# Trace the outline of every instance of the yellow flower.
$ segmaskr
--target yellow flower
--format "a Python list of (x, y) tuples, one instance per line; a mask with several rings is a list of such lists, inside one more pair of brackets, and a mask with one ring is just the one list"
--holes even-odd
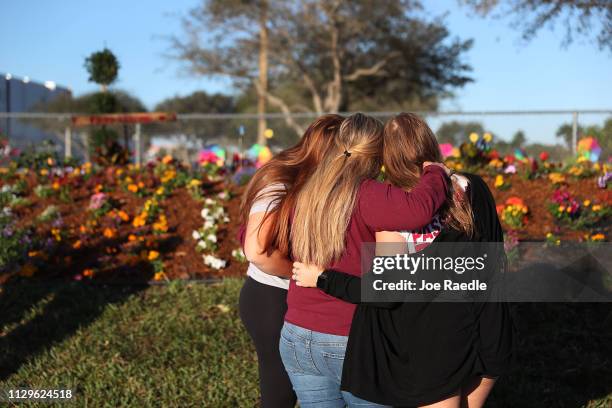
[(60, 185), (59, 182), (55, 181), (52, 185), (52, 187), (54, 190), (58, 190), (60, 189)]
[(138, 186), (135, 184), (132, 184), (128, 185), (128, 190), (133, 193), (136, 193), (138, 190)]
[(469, 139), (472, 143), (476, 143), (478, 141), (479, 137), (479, 135), (475, 132), (473, 132), (469, 135)]
[(61, 231), (59, 229), (55, 228), (54, 227), (51, 231), (52, 234), (56, 240), (57, 242), (61, 241)]
[(565, 210), (565, 206), (561, 205), (560, 205), (558, 209), (560, 212), (564, 212)]
[(485, 134), (484, 132), (483, 138), (485, 142), (490, 143), (492, 140), (492, 134), (488, 132), (486, 132)]
[(502, 186), (503, 186), (504, 182), (503, 176), (501, 175), (497, 175), (495, 181), (494, 185), (497, 189), (498, 188)]
[(164, 187), (162, 186), (158, 188), (155, 193), (157, 195), (163, 195), (164, 193)]
[(40, 171), (40, 175), (43, 176), (47, 176), (49, 173), (47, 169), (41, 169)]
[(501, 168), (503, 165), (503, 161), (500, 160), (500, 159), (494, 158), (496, 159), (492, 159), (489, 163), (490, 166), (497, 168)]
[(156, 281), (164, 280), (165, 276), (164, 272), (156, 272), (154, 275), (153, 279)]
[(567, 213), (571, 213), (572, 209), (571, 207), (567, 207), (566, 210)]
[(562, 184), (566, 182), (566, 179), (564, 175), (560, 173), (556, 172), (549, 174), (549, 180), (554, 184)]
[(153, 261), (159, 258), (159, 252), (152, 250), (151, 250), (148, 255), (148, 259), (149, 261)]
[(601, 210), (601, 205), (597, 204), (592, 206), (592, 210), (593, 212), (597, 212)]
[(40, 255), (40, 251), (29, 251), (28, 253), (28, 257), (32, 258), (36, 257)]
[(549, 232), (546, 234), (546, 238), (550, 238), (554, 235), (550, 232)]
[(591, 236), (591, 241), (592, 241), (596, 242), (605, 240), (605, 235), (601, 233), (598, 233)]
[[(189, 184), (189, 187), (196, 187), (201, 185), (203, 183), (200, 180), (196, 179), (192, 179)], [(384, 167), (383, 165), (383, 170), (381, 171), (384, 171)]]
[(590, 206), (591, 202), (591, 201), (587, 199), (588, 200), (584, 200), (583, 203), (583, 205), (586, 207)]

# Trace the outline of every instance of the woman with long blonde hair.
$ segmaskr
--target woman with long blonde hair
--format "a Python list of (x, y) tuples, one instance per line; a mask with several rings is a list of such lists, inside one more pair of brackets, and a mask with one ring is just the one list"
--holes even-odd
[[(342, 378), (342, 389), (367, 400), (397, 406), (416, 406), (436, 408), (482, 407), (497, 378), (508, 366), (512, 350), (512, 326), (507, 303), (469, 301), (461, 303), (410, 302), (406, 303), (361, 303), (361, 279), (339, 268), (324, 271), (320, 266), (295, 263), (294, 276), (299, 286), (317, 287), (326, 293), (352, 303), (360, 303), (353, 318)], [(400, 249), (407, 254), (424, 251), (430, 244), (472, 242), (503, 243), (503, 235), (495, 209), (495, 203), (484, 181), (477, 175), (452, 176), (452, 198), (444, 204), (428, 226), (419, 230), (388, 231), (376, 233), (376, 241), (390, 244), (380, 244), (382, 255), (394, 255)], [(421, 164), (428, 161), (441, 161), (441, 156), (436, 137), (424, 120), (413, 114), (403, 113), (390, 120), (385, 126), (383, 156), (387, 180), (397, 186), (407, 190), (413, 189), (422, 177)], [(460, 256), (467, 256), (463, 248), (471, 248), (463, 245)]]
[(308, 178), (331, 147), (344, 118), (339, 115), (324, 115), (313, 122), (296, 145), (280, 152), (256, 172), (244, 192), (241, 208), (243, 231), (241, 239), (244, 251), (249, 263), (246, 280), (240, 294), (239, 307), (241, 318), (254, 343), (258, 357), (261, 402), (261, 406), (272, 408), (294, 407), (296, 398), (281, 360), (278, 348), (280, 332), (286, 310), (286, 297), (292, 263), (289, 259), (289, 221), (299, 192)]
[[(343, 122), (332, 147), (299, 193), (291, 226), (291, 252), (294, 260), (335, 268), (358, 277), (361, 273), (361, 249), (363, 243), (374, 242), (376, 231), (421, 228), (429, 223), (447, 198), (447, 175), (443, 167), (424, 163), (425, 169), (417, 185), (409, 192), (375, 180), (380, 171), (383, 140), (383, 125), (377, 119), (361, 114), (354, 114)], [(287, 301), (288, 306), (279, 346), (283, 362), (302, 407), (377, 406), (340, 390), (340, 380), (344, 355), (355, 306), (316, 290), (296, 286), (291, 280)], [(398, 217), (397, 214), (411, 214), (407, 217)]]

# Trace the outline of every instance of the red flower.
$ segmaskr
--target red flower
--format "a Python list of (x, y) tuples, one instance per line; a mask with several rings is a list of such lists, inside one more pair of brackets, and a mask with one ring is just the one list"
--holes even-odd
[(515, 157), (512, 155), (507, 155), (506, 157), (505, 155), (504, 161), (505, 161), (509, 164), (513, 164), (515, 160)]
[(515, 197), (511, 197), (506, 200), (506, 205), (519, 205), (524, 206), (524, 203), (522, 199), (518, 197), (514, 196)]
[(544, 151), (542, 151), (539, 156), (540, 160), (544, 162), (548, 160), (549, 156), (548, 152)]

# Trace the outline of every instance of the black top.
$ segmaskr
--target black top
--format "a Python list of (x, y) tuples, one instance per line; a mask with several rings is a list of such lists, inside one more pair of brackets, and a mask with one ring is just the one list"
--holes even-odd
[[(377, 403), (399, 406), (426, 405), (446, 398), (454, 393), (473, 377), (480, 376), (496, 377), (502, 374), (511, 360), (513, 327), (507, 303), (500, 302), (426, 303), (391, 303), (387, 302), (371, 303), (360, 303), (361, 293), (361, 278), (328, 269), (318, 281), (318, 287), (328, 294), (349, 302), (358, 304), (352, 323), (344, 363), (341, 388), (359, 397)], [(434, 242), (503, 242), (503, 233), (496, 211), (494, 199), (485, 182), (477, 175), (465, 174), (470, 183), (468, 191), (475, 217), (476, 238), (470, 238), (458, 231), (443, 229)]]

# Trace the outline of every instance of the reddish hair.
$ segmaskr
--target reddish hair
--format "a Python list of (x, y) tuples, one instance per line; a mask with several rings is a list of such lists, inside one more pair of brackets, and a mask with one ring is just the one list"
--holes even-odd
[(260, 193), (263, 189), (274, 184), (281, 184), (285, 187), (266, 192), (266, 196), (272, 197), (272, 203), (276, 204), (273, 210), (267, 212), (259, 227), (268, 219), (272, 219), (271, 228), (266, 238), (263, 252), (270, 254), (276, 249), (286, 256), (289, 252), (290, 226), (290, 218), (295, 208), (297, 196), (304, 184), (330, 148), (335, 145), (334, 141), (344, 117), (334, 114), (327, 114), (318, 118), (308, 127), (300, 140), (296, 145), (280, 152), (258, 170), (250, 181), (243, 195), (240, 211), (243, 225), (247, 224), (250, 210), (255, 200), (262, 197)]

